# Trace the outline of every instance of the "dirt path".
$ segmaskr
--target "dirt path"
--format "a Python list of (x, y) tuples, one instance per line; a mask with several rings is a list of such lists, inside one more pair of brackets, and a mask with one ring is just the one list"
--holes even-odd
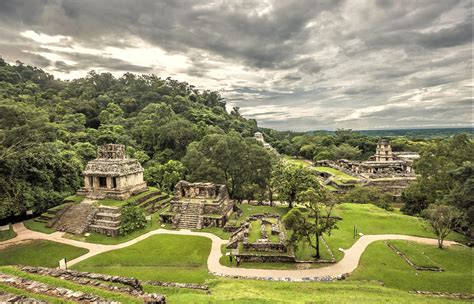
[[(233, 268), (224, 266), (219, 263), (221, 255), (221, 245), (226, 244), (228, 240), (223, 240), (213, 234), (204, 232), (193, 232), (183, 229), (178, 231), (172, 230), (158, 229), (147, 233), (127, 242), (115, 245), (104, 245), (88, 243), (64, 238), (62, 237), (64, 233), (58, 232), (50, 234), (46, 234), (29, 230), (21, 223), (13, 224), (13, 228), (18, 235), (14, 238), (0, 243), (0, 248), (5, 246), (5, 245), (27, 240), (36, 239), (48, 240), (84, 248), (89, 249), (88, 253), (68, 262), (68, 266), (76, 265), (79, 262), (101, 253), (130, 246), (147, 238), (153, 235), (165, 234), (199, 236), (207, 237), (212, 240), (212, 247), (207, 261), (208, 269), (212, 274), (220, 276), (229, 276), (264, 279), (295, 281), (299, 281), (330, 276), (335, 276), (353, 272), (357, 267), (361, 256), (367, 246), (376, 241), (385, 240), (406, 240), (433, 245), (437, 245), (437, 240), (433, 239), (413, 236), (391, 234), (371, 235), (365, 235), (359, 238), (349, 249), (345, 250), (343, 259), (337, 263), (326, 267), (314, 269), (292, 270), (274, 270), (239, 268)], [(457, 242), (451, 241), (445, 241), (445, 245), (449, 247)]]

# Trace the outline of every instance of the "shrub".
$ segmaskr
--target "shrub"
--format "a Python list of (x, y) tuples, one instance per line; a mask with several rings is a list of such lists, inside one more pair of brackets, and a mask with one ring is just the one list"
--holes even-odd
[(348, 192), (343, 196), (343, 201), (350, 203), (364, 204), (368, 204), (370, 203), (375, 205), (386, 210), (390, 211), (394, 210), (390, 203), (391, 199), (390, 195), (386, 193), (382, 193), (379, 188), (371, 187), (356, 187)]
[(124, 235), (136, 230), (146, 227), (146, 219), (144, 211), (140, 208), (136, 206), (127, 206), (122, 209), (122, 220), (120, 228), (120, 234)]

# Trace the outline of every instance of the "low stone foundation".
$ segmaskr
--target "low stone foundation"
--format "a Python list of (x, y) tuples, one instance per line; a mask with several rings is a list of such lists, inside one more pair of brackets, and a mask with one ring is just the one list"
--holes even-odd
[(189, 289), (201, 290), (205, 291), (209, 291), (209, 287), (207, 285), (188, 283), (167, 282), (157, 281), (142, 281), (143, 284), (155, 286), (164, 287), (180, 288)]
[(474, 294), (453, 293), (443, 292), (423, 291), (421, 291), (417, 290), (415, 291), (408, 291), (411, 293), (420, 295), (436, 297), (445, 298), (465, 299), (470, 300), (474, 299)]
[(21, 295), (17, 295), (1, 291), (0, 292), (0, 303), (20, 303), (37, 304), (41, 304), (45, 303), (46, 304), (47, 302)]
[[(140, 281), (134, 278), (130, 278), (118, 276), (113, 276), (101, 274), (84, 272), (69, 270), (64, 270), (41, 267), (34, 267), (26, 266), (21, 268), (21, 270), (26, 272), (48, 276), (70, 281), (83, 285), (95, 286), (104, 289), (117, 292), (118, 291), (132, 296), (137, 298), (141, 298), (146, 303), (156, 303), (160, 304), (166, 302), (164, 295), (154, 293), (150, 294), (143, 291)], [(125, 286), (120, 286), (101, 283), (100, 281), (124, 285)]]
[(235, 256), (238, 257), (244, 262), (278, 262), (283, 263), (287, 262), (289, 263), (293, 263), (297, 260), (295, 260), (295, 256), (291, 255), (270, 255), (254, 254), (247, 253), (243, 254), (239, 254)]
[(444, 271), (442, 268), (438, 267), (428, 267), (416, 265), (415, 263), (411, 261), (407, 255), (393, 245), (387, 242), (386, 241), (386, 245), (391, 249), (397, 254), (411, 266), (417, 270), (422, 271), (431, 271), (440, 272)]
[(275, 281), (294, 282), (327, 282), (341, 280), (345, 280), (348, 276), (348, 274), (337, 275), (329, 276), (315, 277), (291, 278), (287, 277), (279, 278), (281, 277), (276, 278), (272, 277), (257, 277), (245, 276), (231, 275), (227, 275), (220, 273), (214, 272), (210, 272), (210, 274), (217, 276), (236, 279), (255, 280)]
[(90, 303), (94, 302), (99, 303), (110, 303), (105, 299), (91, 294), (87, 294), (80, 291), (74, 291), (66, 288), (54, 286), (36, 281), (5, 274), (0, 273), (0, 282), (19, 289), (26, 290), (30, 292), (71, 300), (77, 302), (83, 302)]

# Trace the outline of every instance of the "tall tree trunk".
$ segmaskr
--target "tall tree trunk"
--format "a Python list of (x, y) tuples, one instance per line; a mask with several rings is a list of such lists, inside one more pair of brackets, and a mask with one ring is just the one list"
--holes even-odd
[(273, 206), (273, 192), (270, 186), (268, 186), (268, 190), (269, 196), (270, 205)]
[(320, 257), (320, 245), (319, 236), (320, 235), (316, 234), (316, 259), (318, 259), (319, 261)]
[(443, 247), (443, 239), (440, 235), (438, 238), (438, 246), (441, 250)]

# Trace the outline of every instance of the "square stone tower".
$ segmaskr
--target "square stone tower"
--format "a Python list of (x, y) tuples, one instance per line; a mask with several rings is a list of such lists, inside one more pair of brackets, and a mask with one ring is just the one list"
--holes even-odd
[(376, 161), (381, 162), (393, 161), (393, 157), (391, 145), (389, 141), (385, 139), (380, 139), (377, 144), (375, 158)]
[(88, 162), (87, 166), (83, 172), (84, 180), (84, 187), (78, 191), (78, 195), (84, 195), (92, 199), (99, 199), (108, 198), (124, 200), (134, 194), (142, 192), (147, 190), (147, 186), (143, 179), (143, 169), (139, 162), (135, 159), (127, 158), (125, 152), (125, 146), (118, 144), (107, 144), (98, 147), (97, 158)]

